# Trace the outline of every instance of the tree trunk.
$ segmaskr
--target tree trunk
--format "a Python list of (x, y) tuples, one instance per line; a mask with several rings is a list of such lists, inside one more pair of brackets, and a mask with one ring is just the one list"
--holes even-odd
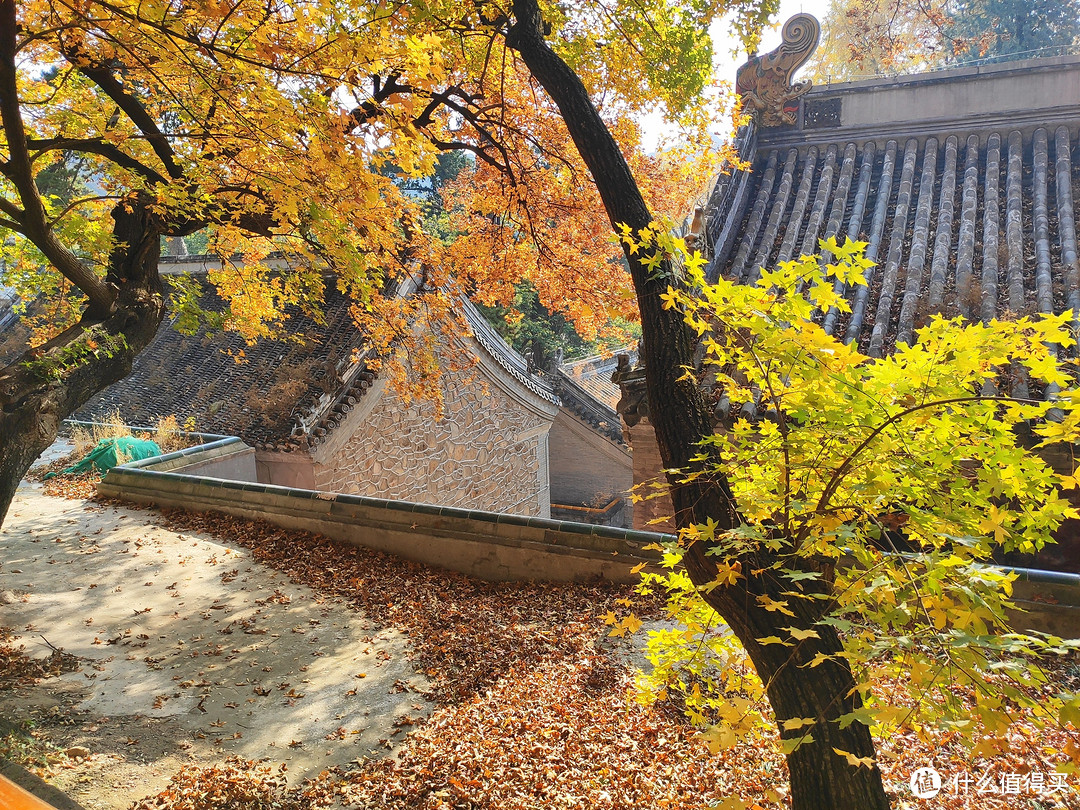
[[(826, 580), (805, 580), (797, 584), (770, 571), (758, 574), (771, 559), (742, 559), (742, 577), (735, 584), (710, 590), (703, 598), (725, 619), (747, 652), (765, 686), (783, 740), (796, 740), (809, 735), (787, 758), (794, 810), (821, 810), (889, 807), (877, 763), (852, 767), (838, 750), (859, 757), (873, 757), (875, 748), (867, 725), (854, 721), (841, 730), (837, 719), (863, 706), (847, 661), (837, 655), (843, 651), (843, 644), (833, 626), (817, 624), (829, 600)], [(716, 565), (707, 557), (702, 543), (692, 546), (685, 560), (691, 578), (699, 584), (715, 579)], [(784, 604), (796, 615), (785, 616), (765, 610), (758, 601), (759, 595)], [(815, 724), (785, 731), (784, 721), (813, 717)], [(790, 628), (817, 633), (800, 641), (791, 636)], [(792, 645), (759, 643), (768, 636), (775, 636)], [(809, 599), (792, 596), (792, 591), (802, 591)]]
[[(743, 644), (764, 683), (779, 726), (788, 719), (812, 717), (818, 722), (799, 731), (814, 737), (787, 756), (794, 810), (887, 810), (888, 804), (878, 767), (852, 767), (834, 748), (859, 757), (874, 758), (874, 746), (868, 727), (856, 722), (841, 730), (835, 719), (861, 705), (852, 673), (844, 660), (827, 659), (813, 670), (806, 666), (820, 653), (827, 656), (843, 651), (841, 641), (831, 626), (817, 626), (824, 599), (793, 599), (780, 595), (794, 584), (753, 572), (769, 568), (771, 558), (741, 560), (744, 577), (732, 586), (716, 588), (703, 594)], [(692, 364), (692, 335), (676, 310), (664, 310), (659, 296), (675, 281), (668, 263), (653, 273), (626, 250), (640, 310), (643, 338), (640, 355), (645, 367), (650, 413), (665, 469), (691, 470), (702, 438), (714, 430), (706, 401), (694, 382), (684, 378), (683, 369)], [(594, 179), (613, 227), (623, 223), (636, 231), (649, 225), (652, 217), (620, 149), (591, 102), (582, 81), (543, 40), (543, 23), (536, 0), (513, 0), (514, 22), (507, 35), (507, 44), (519, 52), (528, 69), (556, 103), (573, 140)], [(682, 528), (710, 518), (731, 529), (740, 519), (729, 486), (724, 478), (703, 476), (688, 484), (668, 475), (677, 523)], [(757, 602), (758, 595), (788, 602), (796, 617), (784, 617), (783, 625), (818, 633), (792, 647), (756, 641), (769, 635), (788, 636), (778, 625), (779, 614), (766, 611)], [(700, 542), (691, 546), (686, 559), (688, 573), (701, 586), (716, 579), (716, 566)], [(783, 730), (784, 739), (796, 735)]]
[(92, 310), (82, 320), (42, 346), (24, 353), (16, 362), (0, 370), (0, 522), (1, 526), (19, 483), (34, 460), (54, 441), (63, 420), (105, 387), (129, 374), (134, 358), (153, 338), (164, 314), (158, 266), (161, 225), (152, 214), (148, 200), (138, 199), (120, 203), (113, 210), (115, 244), (105, 282), (115, 291), (115, 301), (107, 314)]

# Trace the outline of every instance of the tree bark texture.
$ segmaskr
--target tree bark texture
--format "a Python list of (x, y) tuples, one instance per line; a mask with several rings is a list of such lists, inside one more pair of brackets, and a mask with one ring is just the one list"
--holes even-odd
[[(841, 730), (835, 719), (860, 705), (852, 673), (845, 661), (831, 658), (811, 669), (807, 666), (819, 653), (828, 657), (842, 651), (842, 642), (831, 626), (816, 625), (828, 602), (826, 593), (807, 593), (807, 599), (784, 596), (795, 584), (773, 576), (771, 556), (741, 559), (743, 576), (735, 584), (706, 591), (703, 596), (738, 636), (765, 685), (778, 725), (792, 718), (814, 717), (818, 722), (794, 732), (781, 732), (784, 738), (810, 733), (813, 739), (788, 755), (793, 810), (883, 810), (889, 807), (878, 767), (851, 767), (833, 748), (861, 757), (874, 757), (874, 745), (867, 726), (856, 722)], [(669, 264), (652, 273), (626, 250), (640, 311), (643, 337), (640, 355), (645, 368), (650, 414), (665, 469), (691, 470), (702, 439), (714, 430), (706, 400), (694, 382), (684, 378), (683, 369), (692, 364), (693, 346), (690, 332), (677, 310), (664, 310), (660, 297), (674, 278)], [(545, 42), (543, 22), (536, 0), (513, 0), (514, 22), (506, 38), (559, 108), (574, 143), (593, 176), (613, 227), (624, 223), (636, 232), (652, 223), (650, 211), (621, 152), (576, 74)], [(677, 524), (682, 528), (712, 518), (726, 529), (738, 525), (740, 519), (729, 486), (721, 476), (703, 476), (689, 483), (668, 475)], [(791, 646), (758, 642), (768, 636), (789, 637), (778, 625), (778, 613), (767, 612), (758, 601), (760, 595), (787, 602), (794, 615), (779, 624), (818, 633)], [(698, 586), (714, 581), (718, 570), (701, 542), (691, 545), (686, 558), (687, 571)]]
[[(113, 211), (115, 243), (105, 281), (114, 296), (110, 311), (101, 318), (94, 304), (81, 321), (40, 347), (27, 351), (15, 362), (0, 371), (0, 525), (6, 515), (18, 484), (34, 460), (56, 439), (62, 420), (102, 389), (128, 375), (135, 357), (154, 337), (164, 313), (158, 264), (161, 225), (151, 213), (149, 202), (138, 198), (118, 204)], [(84, 347), (92, 329), (104, 338), (115, 338), (108, 348), (102, 347), (97, 356)]]

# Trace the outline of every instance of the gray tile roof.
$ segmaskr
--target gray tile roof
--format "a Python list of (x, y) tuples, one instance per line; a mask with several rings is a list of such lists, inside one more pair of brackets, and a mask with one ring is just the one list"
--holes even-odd
[[(607, 356), (595, 356), (560, 365), (550, 377), (564, 407), (599, 433), (621, 447), (627, 445), (622, 430), (622, 421), (616, 409), (621, 393), (619, 388), (612, 378), (618, 364), (618, 353)], [(631, 363), (636, 360), (636, 352), (630, 352)]]
[[(94, 422), (116, 409), (129, 425), (152, 426), (159, 418), (174, 414), (181, 423), (192, 417), (197, 431), (239, 436), (250, 444), (288, 451), (306, 447), (331, 431), (373, 381), (375, 375), (354, 359), (354, 351), (362, 345), (363, 337), (349, 314), (350, 299), (328, 284), (325, 306), (325, 324), (299, 313), (292, 313), (287, 340), (264, 339), (249, 347), (236, 333), (209, 334), (204, 329), (192, 336), (180, 334), (167, 318), (149, 346), (139, 355), (129, 376), (90, 399), (72, 418)], [(224, 304), (208, 290), (199, 303), (208, 310), (220, 311)]]
[[(1003, 315), (1080, 310), (1080, 267), (1077, 260), (1077, 218), (1080, 206), (1080, 59), (1066, 58), (1017, 65), (818, 89), (803, 97), (798, 123), (781, 127), (746, 126), (737, 143), (752, 169), (719, 177), (705, 210), (710, 274), (750, 284), (762, 269), (816, 250), (819, 239), (831, 236), (868, 241), (867, 256), (878, 264), (868, 275), (868, 286), (843, 289), (852, 305), (852, 313), (820, 312), (816, 316), (825, 329), (873, 356), (889, 353), (898, 342), (912, 342), (914, 333), (934, 312), (984, 320)], [(926, 113), (926, 120), (910, 120), (918, 109)], [(809, 116), (824, 105), (833, 113)], [(881, 124), (868, 123), (876, 111)]]
[[(193, 418), (196, 431), (238, 436), (255, 447), (283, 451), (303, 450), (315, 446), (335, 430), (371, 386), (376, 376), (363, 362), (364, 335), (356, 328), (349, 310), (352, 301), (328, 282), (322, 324), (298, 312), (291, 313), (286, 339), (262, 339), (249, 347), (236, 333), (180, 334), (168, 318), (148, 347), (137, 357), (131, 375), (96, 395), (71, 418), (96, 422), (116, 409), (127, 424), (151, 427), (159, 418), (174, 414), (180, 423)], [(506, 345), (471, 304), (463, 300), (465, 318), (480, 345), (516, 383), (548, 402), (561, 404), (551, 385), (529, 371), (523, 358)], [(199, 304), (207, 310), (220, 312), (224, 305), (213, 292), (206, 289)], [(188, 256), (187, 263), (194, 267), (200, 262)]]

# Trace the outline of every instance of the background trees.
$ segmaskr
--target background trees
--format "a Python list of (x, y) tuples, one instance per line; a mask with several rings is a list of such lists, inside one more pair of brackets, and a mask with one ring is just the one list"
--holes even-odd
[(894, 73), (908, 73), (944, 64), (952, 55), (943, 34), (949, 19), (942, 2), (910, 3), (905, 0), (833, 0), (824, 21), (821, 44), (811, 61), (810, 67), (817, 82), (838, 82)]
[(954, 64), (981, 64), (1074, 53), (1080, 45), (1080, 4), (1075, 0), (1035, 0), (1029, 3), (1018, 0), (932, 0), (918, 3), (907, 0), (833, 0), (823, 24), (822, 44), (812, 61), (811, 69), (819, 81), (844, 81), (898, 73), (907, 73)]
[(1026, 3), (1015, 0), (957, 0), (955, 6), (949, 7), (950, 24), (946, 28), (946, 35), (964, 44), (963, 57), (965, 61), (977, 58), (979, 62), (986, 63), (1059, 55), (1080, 44), (1080, 4), (1074, 0), (1032, 0)]

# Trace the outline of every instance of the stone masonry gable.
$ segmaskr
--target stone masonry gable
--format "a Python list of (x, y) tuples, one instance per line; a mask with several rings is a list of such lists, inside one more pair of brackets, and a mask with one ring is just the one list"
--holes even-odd
[(474, 372), (444, 371), (442, 386), (445, 410), (443, 420), (435, 421), (432, 403), (414, 401), (407, 404), (380, 379), (369, 401), (374, 407), (357, 411), (354, 418), (364, 422), (355, 432), (346, 427), (316, 452), (314, 469), (315, 489), (490, 511), (546, 516), (550, 507), (547, 476), (547, 434), (555, 408), (549, 417), (520, 406), (490, 379), (477, 380)]
[(551, 513), (548, 459), (548, 432), (559, 410), (557, 397), (544, 382), (528, 374), (529, 387), (523, 386), (524, 362), (492, 332), (447, 350), (468, 351), (478, 360), (472, 368), (461, 370), (444, 369), (441, 382), (444, 407), (443, 420), (435, 421), (433, 404), (419, 401), (406, 402), (381, 379), (341, 428), (314, 453), (314, 481), (316, 489), (488, 511), (547, 517)]

